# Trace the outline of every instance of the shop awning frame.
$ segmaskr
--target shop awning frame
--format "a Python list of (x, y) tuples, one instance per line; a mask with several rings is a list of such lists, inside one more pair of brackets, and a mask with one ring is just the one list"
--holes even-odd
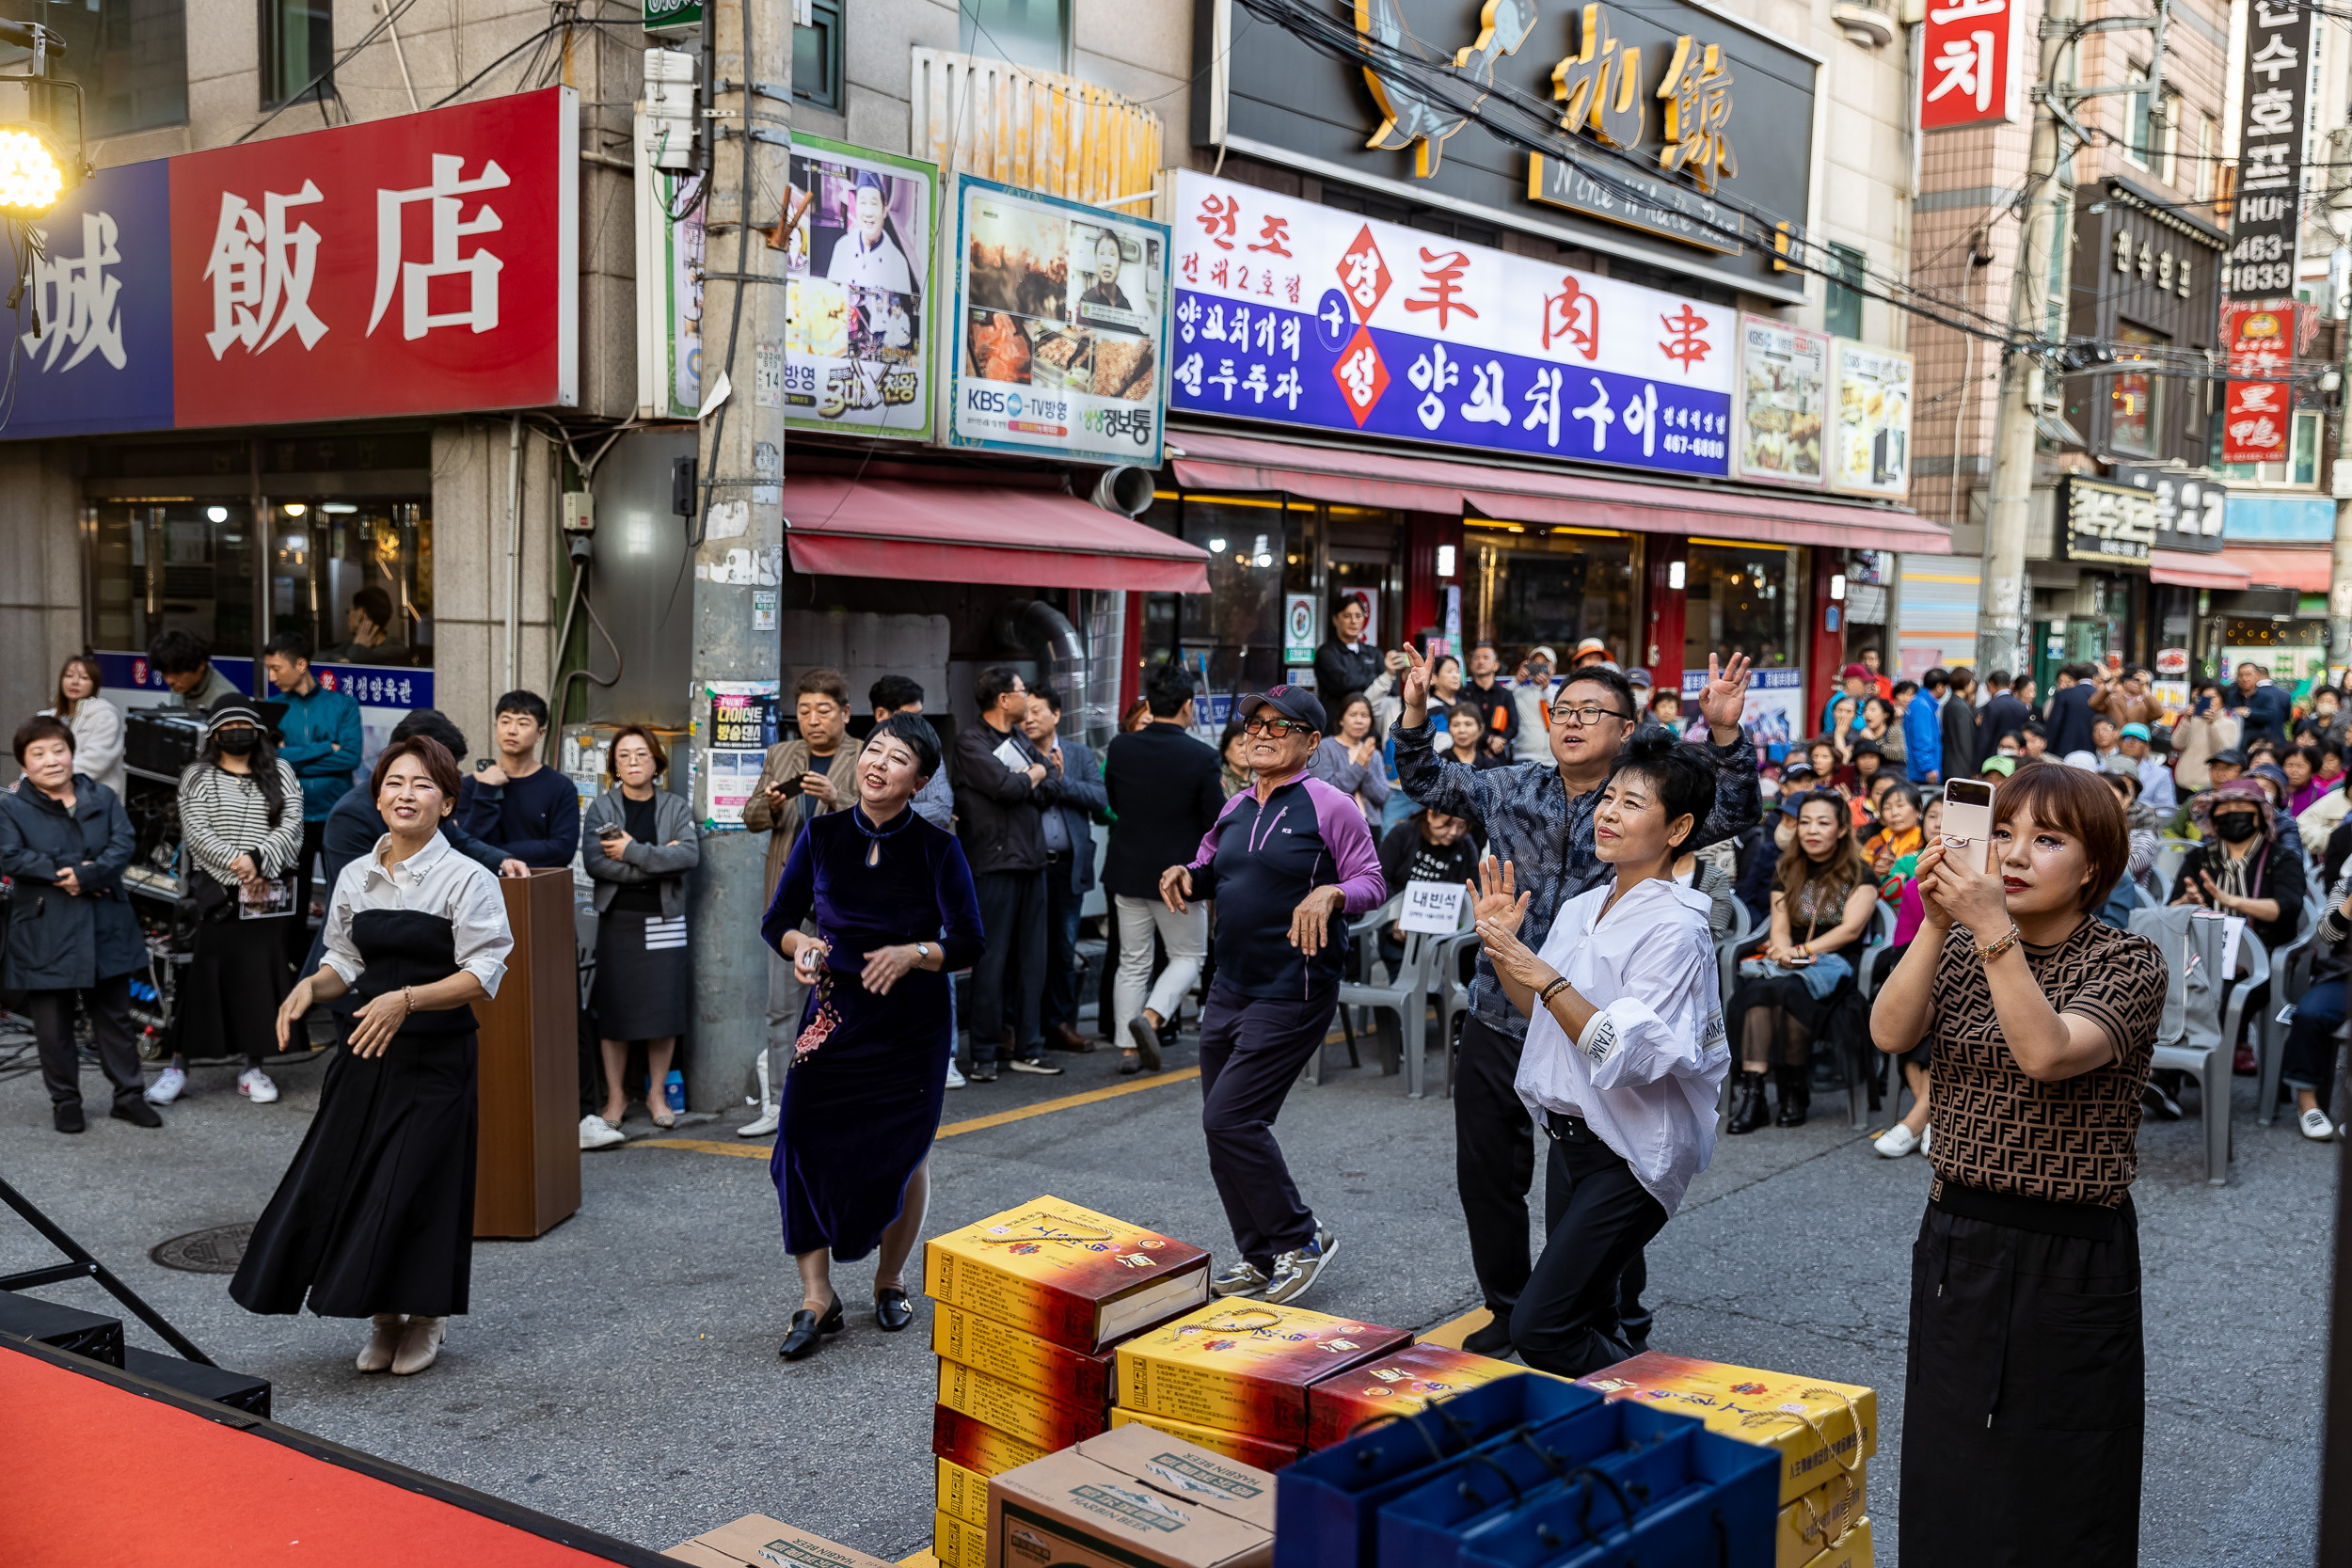
[(784, 490), (787, 547), (793, 569), (810, 575), (1133, 592), (1207, 593), (1207, 553), (1196, 546), (1060, 491), (971, 483), (929, 483), (817, 473), (788, 476)]
[(1950, 554), (1949, 531), (1908, 510), (1836, 501), (1805, 493), (1768, 494), (1484, 465), (1445, 458), (1408, 456), (1379, 451), (1318, 446), (1186, 429), (1170, 433), (1176, 481), (1187, 489), (1284, 492), (1331, 503), (1451, 514), (1470, 510), (1499, 521), (1711, 536), (1774, 545), (1894, 549), (1925, 554)]
[[(2219, 556), (2197, 559), (2224, 562), (2239, 578), (2225, 586), (2242, 588), (2258, 585), (2292, 589), (2303, 594), (2328, 594), (2331, 584), (2333, 550), (2326, 545), (2305, 546), (2280, 543), (2249, 544), (2228, 545)], [(2201, 584), (2217, 587), (2223, 584)]]
[(2149, 574), (2153, 583), (2207, 589), (2234, 590), (2248, 588), (2253, 580), (2252, 574), (2242, 565), (2229, 561), (2226, 555), (2156, 549), (2151, 551)]

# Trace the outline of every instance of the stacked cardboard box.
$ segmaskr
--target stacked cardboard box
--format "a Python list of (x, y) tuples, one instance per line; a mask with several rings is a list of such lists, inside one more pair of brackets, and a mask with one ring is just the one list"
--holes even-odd
[(1267, 1568), (1272, 1561), (1275, 1477), (1139, 1426), (1130, 1426), (994, 1478), (988, 1484), (988, 1512), (982, 1541), (993, 1548), (1000, 1568), (1028, 1568), (1048, 1562), (1066, 1568)]
[(985, 1568), (988, 1480), (1107, 1432), (1116, 1374), (1114, 1348), (1123, 1338), (1191, 1310), (1207, 1298), (1209, 1254), (1184, 1243), (1046, 1196), (927, 1243), (926, 1290), (934, 1300), (932, 1346), (939, 1358), (932, 1449), (938, 1462), (934, 1552), (946, 1568)]
[(1114, 1428), (1140, 1423), (1267, 1471), (1296, 1460), (1309, 1441), (1309, 1387), (1334, 1373), (1394, 1355), (1411, 1345), (1407, 1333), (1295, 1308), (1244, 1299), (1210, 1304), (1119, 1345)]
[(707, 1531), (660, 1554), (701, 1568), (890, 1568), (887, 1563), (765, 1516), (752, 1514)]
[(1637, 1400), (1701, 1418), (1712, 1431), (1779, 1450), (1783, 1463), (1774, 1568), (1835, 1568), (1849, 1558), (1866, 1566), (1870, 1561), (1867, 1511), (1867, 1466), (1877, 1447), (1875, 1393), (1869, 1388), (1648, 1352), (1578, 1380), (1613, 1399)]
[(1368, 1420), (1412, 1414), (1438, 1401), (1500, 1378), (1526, 1373), (1526, 1368), (1439, 1345), (1413, 1343), (1389, 1355), (1329, 1374), (1307, 1388), (1307, 1449), (1311, 1451), (1340, 1444)]

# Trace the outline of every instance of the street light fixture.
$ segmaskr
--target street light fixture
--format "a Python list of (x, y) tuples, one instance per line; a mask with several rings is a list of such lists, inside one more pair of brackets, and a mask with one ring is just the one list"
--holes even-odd
[[(0, 76), (0, 85), (15, 85), (17, 93), (0, 100), (0, 219), (28, 221), (47, 214), (66, 190), (79, 184), (87, 172), (82, 153), (82, 103), (80, 84), (54, 77), (52, 64), (65, 55), (66, 43), (55, 31), (40, 24), (0, 20), (0, 44), (29, 50), (31, 56), (27, 70)], [(72, 92), (74, 102), (70, 154), (61, 150), (69, 140), (57, 122), (57, 95)]]

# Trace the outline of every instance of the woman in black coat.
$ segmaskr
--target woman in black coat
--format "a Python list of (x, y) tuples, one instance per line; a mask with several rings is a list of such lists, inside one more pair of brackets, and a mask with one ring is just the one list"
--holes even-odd
[(130, 1010), (130, 978), (149, 961), (145, 942), (120, 879), (134, 854), (135, 836), (127, 815), (113, 790), (73, 771), (74, 739), (70, 726), (56, 718), (39, 717), (18, 728), (12, 750), (25, 779), (15, 792), (0, 795), (0, 871), (15, 884), (5, 958), (6, 988), (25, 992), (56, 1131), (75, 1134), (85, 1130), (72, 1024), (76, 1001), (89, 1016), (102, 1068), (114, 1087), (113, 1117), (147, 1128), (162, 1126), (161, 1117), (146, 1103)]

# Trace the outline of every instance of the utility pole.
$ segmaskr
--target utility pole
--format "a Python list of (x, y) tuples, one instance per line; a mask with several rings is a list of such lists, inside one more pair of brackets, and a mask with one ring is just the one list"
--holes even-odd
[[(2038, 358), (2014, 348), (2006, 356), (1995, 436), (1994, 482), (1982, 570), (1976, 655), (1978, 671), (2016, 668), (2026, 634), (2026, 587), (2025, 558), (2035, 471), (2037, 420), (2044, 372)], [(2011, 290), (2011, 326), (2031, 341), (2064, 340), (2064, 295), (2049, 289), (2055, 260), (2063, 253), (2070, 199), (2061, 182), (2061, 128), (2056, 95), (2065, 52), (2072, 46), (2080, 0), (2050, 0), (2040, 30), (2040, 55), (2027, 182), (2029, 199), (2021, 221), (2020, 244)]]
[[(784, 354), (787, 304), (782, 206), (789, 192), (792, 8), (788, 0), (704, 0), (714, 8), (709, 105), (714, 129), (707, 201), (702, 391), (704, 402), (697, 449), (698, 511), (688, 522), (694, 547), (692, 680), (698, 696), (707, 681), (776, 681), (779, 675), (778, 592), (783, 552)], [(739, 1106), (755, 1059), (766, 1047), (768, 955), (757, 932), (767, 901), (764, 838), (738, 829), (705, 833), (699, 876), (690, 879), (694, 1047), (693, 1109), (717, 1111)], [(696, 736), (698, 765), (707, 761), (707, 728)], [(707, 723), (708, 704), (695, 703), (698, 723)]]
[(2339, 448), (2331, 483), (2336, 505), (2328, 605), (2328, 665), (2340, 668), (2352, 662), (2352, 321), (2346, 321), (2346, 361), (2340, 392)]

